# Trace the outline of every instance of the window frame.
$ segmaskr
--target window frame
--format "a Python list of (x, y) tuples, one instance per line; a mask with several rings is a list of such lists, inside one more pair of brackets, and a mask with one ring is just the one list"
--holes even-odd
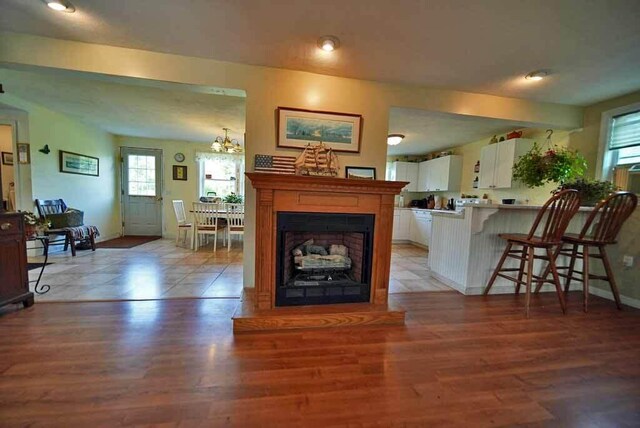
[(605, 111), (601, 116), (601, 121), (598, 152), (596, 174), (596, 179), (605, 181), (612, 181), (613, 177), (613, 170), (617, 163), (617, 150), (609, 150), (609, 141), (611, 137), (612, 126), (612, 119), (616, 116), (640, 110), (640, 102), (636, 102), (628, 105)]
[[(232, 158), (235, 164), (236, 179), (235, 182), (235, 193), (244, 197), (244, 169), (242, 164), (245, 164), (244, 156), (234, 155)], [(207, 160), (207, 157), (202, 157), (197, 161), (198, 171), (198, 197), (204, 196), (205, 180), (205, 171), (204, 164)], [(230, 156), (228, 155), (222, 154), (219, 156)]]

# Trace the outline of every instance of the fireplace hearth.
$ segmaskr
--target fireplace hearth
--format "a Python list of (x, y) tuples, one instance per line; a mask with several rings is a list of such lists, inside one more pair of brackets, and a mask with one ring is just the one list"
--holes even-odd
[(367, 214), (316, 213), (280, 212), (277, 216), (276, 266), (276, 306), (309, 305), (366, 302), (370, 301), (373, 236), (375, 216)]

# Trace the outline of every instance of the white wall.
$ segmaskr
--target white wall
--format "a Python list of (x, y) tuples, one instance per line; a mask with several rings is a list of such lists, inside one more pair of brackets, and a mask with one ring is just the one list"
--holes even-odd
[[(113, 135), (33, 103), (22, 100), (9, 94), (3, 94), (2, 102), (25, 111), (28, 113), (29, 139), (31, 154), (31, 191), (33, 199), (64, 199), (68, 206), (82, 210), (85, 214), (85, 224), (97, 225), (101, 233), (101, 240), (117, 236), (120, 232), (117, 198), (116, 161), (114, 150)], [(59, 150), (69, 151), (100, 158), (100, 176), (96, 177), (61, 173), (59, 169)], [(38, 151), (47, 143), (51, 151), (48, 155)], [(30, 207), (22, 207), (35, 211), (33, 200)]]

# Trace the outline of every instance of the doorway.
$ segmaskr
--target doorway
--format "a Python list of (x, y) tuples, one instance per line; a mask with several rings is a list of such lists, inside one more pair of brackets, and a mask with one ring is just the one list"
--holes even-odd
[(162, 150), (153, 149), (121, 147), (122, 169), (122, 181), (121, 192), (122, 198), (123, 236), (162, 236)]

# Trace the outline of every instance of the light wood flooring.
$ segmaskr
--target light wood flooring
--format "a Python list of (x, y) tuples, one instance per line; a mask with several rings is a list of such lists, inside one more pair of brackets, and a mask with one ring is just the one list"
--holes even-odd
[(193, 299), (148, 301), (36, 304), (27, 310), (0, 309), (0, 425), (4, 427), (145, 426), (180, 427), (492, 427), (496, 426), (637, 427), (640, 420), (640, 311), (628, 308), (618, 312), (612, 302), (592, 297), (589, 314), (582, 313), (580, 294), (570, 294), (568, 315), (562, 315), (555, 296), (549, 293), (533, 297), (531, 319), (524, 319), (523, 296), (466, 296), (446, 293), (392, 294), (391, 300), (407, 309), (407, 325), (232, 335), (230, 317), (238, 301), (230, 299)]
[[(175, 241), (164, 238), (129, 249), (99, 249), (95, 252), (80, 250), (75, 258), (68, 253), (53, 253), (49, 260), (52, 264), (46, 267), (42, 282), (51, 286), (49, 293), (36, 296), (36, 301), (42, 302), (63, 301), (136, 300), (182, 298), (239, 298), (243, 287), (243, 255), (241, 242), (235, 241), (230, 253), (220, 245), (215, 253), (211, 243), (195, 252), (175, 245)], [(452, 290), (445, 285), (430, 277), (427, 268), (427, 251), (411, 245), (394, 245), (392, 255), (390, 293)], [(30, 278), (35, 280), (40, 270), (31, 270)], [(30, 262), (41, 261), (42, 257), (33, 257)]]

